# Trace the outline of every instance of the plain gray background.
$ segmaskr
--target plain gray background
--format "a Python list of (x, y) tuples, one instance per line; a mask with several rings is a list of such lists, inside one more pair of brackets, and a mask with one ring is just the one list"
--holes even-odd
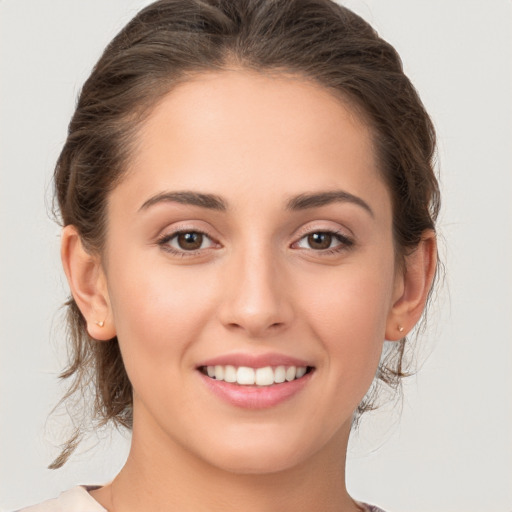
[[(512, 148), (512, 4), (510, 0), (354, 0), (345, 2), (376, 27), (382, 36), (396, 46), (438, 129), (443, 205), (439, 228), (445, 241), (441, 251), (447, 270), (446, 283), (429, 318), (430, 329), (422, 339), (420, 358), (424, 363), (418, 375), (407, 383), (402, 416), (390, 407), (366, 419), (353, 441), (348, 462), (348, 486), (354, 497), (378, 504), (391, 512), (495, 512), (512, 510)], [(48, 413), (60, 395), (57, 378), (65, 352), (58, 311), (67, 293), (59, 262), (59, 229), (48, 217), (53, 166), (63, 142), (78, 90), (107, 42), (148, 1), (140, 0), (0, 0), (0, 60), (1, 64), (0, 143), (1, 172), (0, 191), (0, 508), (7, 510), (51, 497), (78, 483), (106, 483), (122, 465), (128, 442), (116, 435), (95, 447), (94, 439), (60, 471), (44, 469), (56, 453), (59, 432), (54, 422), (46, 424)]]

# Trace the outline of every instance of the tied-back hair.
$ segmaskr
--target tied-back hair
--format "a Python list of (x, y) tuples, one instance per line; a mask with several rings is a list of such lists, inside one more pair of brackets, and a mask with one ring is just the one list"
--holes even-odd
[[(319, 84), (352, 105), (370, 127), (379, 169), (392, 197), (394, 242), (398, 262), (418, 245), (425, 230), (434, 228), (440, 205), (439, 190), (434, 170), (435, 134), (432, 123), (415, 89), (404, 73), (399, 55), (368, 23), (351, 11), (329, 0), (160, 0), (141, 10), (109, 44), (84, 85), (69, 127), (68, 136), (57, 162), (54, 176), (57, 217), (63, 225), (75, 225), (87, 251), (101, 255), (105, 237), (106, 203), (109, 194), (122, 179), (130, 157), (136, 149), (135, 139), (141, 125), (158, 102), (177, 85), (202, 72), (230, 69), (245, 69), (263, 73), (292, 74)], [(71, 296), (66, 304), (69, 344), (69, 364), (60, 376), (70, 384), (62, 400), (73, 414), (83, 415), (51, 468), (61, 467), (79, 443), (89, 424), (96, 428), (111, 423), (130, 429), (132, 425), (132, 388), (124, 367), (117, 338), (102, 343), (88, 336), (85, 319)], [(404, 360), (406, 338), (387, 346), (371, 389), (358, 408), (356, 416), (375, 407), (379, 382), (395, 390), (408, 372)], [(90, 404), (90, 410), (81, 410), (82, 403)]]

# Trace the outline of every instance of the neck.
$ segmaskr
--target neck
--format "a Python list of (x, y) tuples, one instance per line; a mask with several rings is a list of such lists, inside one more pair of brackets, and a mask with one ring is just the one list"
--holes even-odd
[(235, 473), (216, 467), (192, 454), (182, 447), (167, 440), (164, 446), (154, 436), (149, 443), (134, 429), (130, 454), (123, 469), (110, 485), (91, 493), (109, 512), (133, 512), (143, 510), (161, 512), (175, 509), (184, 512), (219, 510), (230, 512), (242, 510), (246, 512), (296, 512), (318, 510), (324, 512), (353, 512), (360, 510), (347, 493), (345, 482), (345, 463), (350, 425), (346, 425), (325, 448), (297, 466), (276, 472), (252, 474)]

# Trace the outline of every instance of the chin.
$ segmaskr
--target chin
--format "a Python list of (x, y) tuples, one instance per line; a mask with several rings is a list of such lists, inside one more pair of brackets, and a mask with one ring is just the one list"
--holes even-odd
[(248, 454), (246, 451), (242, 456), (230, 457), (225, 455), (224, 460), (215, 463), (219, 468), (228, 472), (243, 475), (260, 475), (269, 474), (286, 471), (298, 466), (302, 462), (301, 457), (293, 456), (286, 454), (268, 453)]
[[(235, 441), (231, 440), (230, 444), (219, 443), (214, 451), (210, 451), (205, 459), (209, 463), (221, 469), (231, 473), (252, 475), (273, 473), (285, 471), (304, 464), (317, 450), (322, 449), (318, 446), (307, 446), (303, 439), (295, 442), (289, 437), (284, 439), (280, 436), (275, 436), (269, 431), (267, 435), (261, 434), (255, 438), (242, 437)], [(213, 442), (210, 447), (216, 446)]]

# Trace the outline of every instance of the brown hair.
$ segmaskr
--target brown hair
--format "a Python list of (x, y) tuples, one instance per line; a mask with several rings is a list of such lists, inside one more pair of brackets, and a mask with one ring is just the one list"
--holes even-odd
[[(75, 225), (87, 250), (100, 253), (103, 244), (106, 203), (109, 193), (121, 179), (138, 128), (155, 104), (178, 83), (199, 72), (224, 69), (232, 65), (257, 71), (293, 73), (314, 81), (347, 99), (360, 110), (371, 127), (381, 171), (392, 195), (395, 245), (399, 257), (417, 246), (425, 229), (433, 229), (439, 208), (439, 190), (433, 167), (435, 136), (432, 124), (413, 86), (403, 72), (401, 61), (393, 47), (378, 36), (371, 26), (351, 11), (328, 0), (160, 0), (143, 9), (109, 44), (84, 85), (69, 127), (68, 136), (55, 168), (55, 190), (62, 223)], [(71, 341), (70, 363), (60, 377), (72, 380), (63, 400), (82, 399), (88, 388), (94, 392), (91, 415), (96, 427), (110, 422), (130, 428), (132, 420), (132, 388), (125, 370), (116, 337), (106, 344), (88, 337), (85, 320), (71, 297), (67, 303), (69, 336)], [(406, 338), (389, 346), (375, 378), (395, 389), (404, 375), (403, 360)], [(80, 424), (50, 468), (63, 465), (80, 440), (83, 431)], [(375, 392), (373, 388), (358, 408), (359, 413), (372, 408)]]

